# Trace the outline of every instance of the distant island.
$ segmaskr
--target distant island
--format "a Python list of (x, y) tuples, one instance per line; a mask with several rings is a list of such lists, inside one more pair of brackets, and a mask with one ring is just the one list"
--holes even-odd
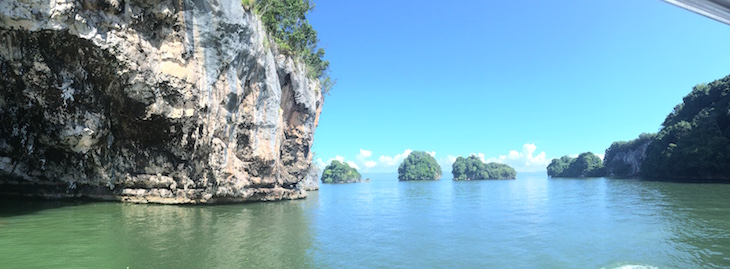
[(645, 178), (662, 179), (707, 180), (730, 180), (730, 75), (710, 83), (696, 85), (690, 93), (683, 98), (683, 102), (677, 105), (662, 123), (662, 129), (656, 134), (641, 134), (638, 138), (631, 141), (616, 141), (606, 150), (602, 168), (596, 158), (581, 155), (575, 161), (566, 156), (559, 159), (554, 159), (548, 167), (548, 175), (552, 177), (605, 176), (633, 177), (638, 176)]
[(586, 152), (581, 154), (576, 158), (568, 156), (564, 156), (560, 158), (553, 159), (547, 167), (547, 174), (551, 177), (599, 177), (604, 176), (605, 172), (601, 158), (590, 152)]
[(466, 158), (459, 156), (453, 164), (452, 167), (453, 180), (457, 181), (464, 180), (485, 180), (492, 179), (490, 180), (505, 179), (516, 179), (516, 171), (511, 167), (505, 164), (495, 163), (493, 162), (488, 164), (483, 162), (476, 156), (473, 155)]
[(443, 174), (440, 166), (434, 158), (434, 157), (427, 153), (422, 151), (412, 151), (409, 155), (400, 165), (398, 169), (398, 177), (399, 181), (429, 180), (439, 180)]
[(362, 182), (361, 174), (354, 168), (349, 166), (347, 163), (344, 163), (337, 160), (333, 160), (329, 165), (327, 165), (322, 173), (321, 179), (322, 183), (355, 183)]

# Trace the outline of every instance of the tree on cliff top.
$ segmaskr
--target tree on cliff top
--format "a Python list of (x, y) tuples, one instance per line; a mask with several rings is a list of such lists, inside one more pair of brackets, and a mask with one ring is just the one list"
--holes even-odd
[(306, 14), (313, 10), (315, 6), (314, 3), (308, 0), (241, 0), (244, 6), (252, 7), (260, 16), (263, 23), (269, 33), (273, 38), (280, 50), (284, 53), (299, 57), (304, 61), (307, 66), (309, 77), (320, 79), (323, 93), (327, 93), (335, 83), (328, 74), (329, 66), (329, 61), (324, 60), (325, 52), (323, 48), (318, 48), (318, 44), (319, 40), (316, 32), (306, 18)]
[(322, 173), (321, 181), (324, 183), (348, 183), (357, 182), (361, 181), (361, 175), (356, 169), (351, 167), (346, 163), (341, 162), (337, 160), (333, 160), (329, 165), (325, 167), (324, 171)]
[(439, 180), (442, 174), (440, 165), (436, 161), (430, 154), (422, 151), (413, 151), (400, 165), (398, 171), (398, 178), (400, 181), (421, 180)]
[[(625, 177), (636, 176), (638, 172), (640, 163), (644, 161), (646, 147), (656, 139), (656, 133), (642, 133), (639, 138), (629, 141), (619, 141), (612, 143), (610, 147), (605, 152), (603, 163), (605, 170), (607, 176), (620, 176)], [(632, 157), (627, 159), (627, 155)]]
[(688, 95), (683, 98), (683, 102), (675, 107), (672, 113), (667, 116), (660, 131), (652, 143), (647, 146), (645, 158), (641, 165), (641, 172), (642, 176), (654, 178), (685, 178), (730, 179), (730, 75), (707, 84), (698, 84)]
[(473, 155), (467, 158), (459, 156), (453, 164), (452, 167), (453, 180), (474, 180), (497, 179), (516, 179), (516, 171), (511, 167), (505, 164), (493, 163), (489, 163), (487, 164), (483, 162), (476, 156)]

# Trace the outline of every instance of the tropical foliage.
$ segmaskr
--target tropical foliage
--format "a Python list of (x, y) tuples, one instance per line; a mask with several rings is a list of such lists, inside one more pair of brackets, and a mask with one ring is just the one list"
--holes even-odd
[(654, 178), (701, 178), (726, 179), (730, 178), (730, 75), (709, 84), (698, 84), (664, 120), (663, 127), (654, 140), (647, 148), (646, 157), (641, 166), (642, 176)]
[(324, 171), (322, 173), (321, 179), (322, 183), (346, 183), (361, 182), (361, 175), (356, 169), (351, 167), (346, 163), (341, 162), (337, 160), (333, 160), (329, 165), (325, 167)]
[(321, 82), (323, 93), (327, 93), (333, 86), (335, 82), (328, 74), (329, 66), (329, 61), (323, 59), (325, 54), (324, 48), (318, 47), (319, 40), (316, 32), (306, 18), (307, 13), (313, 10), (315, 6), (310, 0), (242, 0), (242, 4), (258, 13), (264, 25), (281, 52), (298, 57), (304, 61), (307, 66), (308, 74), (311, 78), (318, 78)]
[(549, 177), (596, 177), (603, 176), (605, 173), (602, 161), (598, 156), (590, 152), (580, 154), (576, 159), (568, 156), (564, 156), (558, 159), (553, 159), (546, 169)]
[(409, 155), (400, 165), (398, 169), (398, 178), (400, 181), (421, 180), (436, 180), (440, 179), (442, 174), (441, 167), (431, 155), (422, 151), (412, 151)]
[(625, 177), (630, 176), (637, 176), (640, 169), (640, 165), (645, 156), (645, 151), (648, 145), (653, 142), (656, 137), (656, 133), (642, 133), (639, 138), (629, 141), (622, 141), (614, 142), (605, 152), (605, 156), (603, 162), (607, 176), (621, 176)]
[(497, 179), (516, 179), (516, 171), (511, 167), (507, 165), (492, 162), (487, 164), (483, 162), (476, 156), (473, 155), (467, 158), (459, 156), (453, 164), (452, 167), (453, 180), (474, 180)]

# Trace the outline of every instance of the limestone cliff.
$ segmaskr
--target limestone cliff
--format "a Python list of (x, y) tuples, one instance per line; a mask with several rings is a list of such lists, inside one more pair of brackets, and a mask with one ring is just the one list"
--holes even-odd
[(606, 176), (622, 176), (624, 177), (639, 176), (641, 172), (641, 165), (645, 158), (648, 145), (653, 142), (656, 135), (654, 134), (642, 134), (639, 138), (629, 141), (624, 141), (614, 142), (606, 151), (604, 157), (604, 164)]
[(308, 191), (315, 191), (319, 190), (319, 168), (314, 164), (312, 164), (307, 175), (307, 176), (303, 182), (303, 188)]
[(240, 0), (49, 0), (2, 0), (0, 6), (0, 193), (57, 198), (82, 197), (145, 203), (214, 203), (305, 198), (306, 192), (301, 186), (309, 171), (314, 130), (323, 102), (318, 81), (307, 77), (304, 65), (275, 51), (256, 15), (242, 9)]

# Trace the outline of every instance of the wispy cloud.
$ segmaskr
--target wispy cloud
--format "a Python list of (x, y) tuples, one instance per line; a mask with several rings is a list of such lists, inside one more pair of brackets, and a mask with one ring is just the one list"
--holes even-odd
[(346, 161), (347, 164), (351, 167), (359, 170), (360, 168), (357, 164), (352, 161)]
[(517, 172), (533, 172), (544, 171), (550, 162), (546, 157), (545, 151), (535, 154), (537, 148), (536, 145), (527, 143), (523, 145), (522, 151), (512, 150), (506, 155), (501, 155), (496, 158), (490, 158), (486, 159), (486, 162), (492, 162), (503, 163), (512, 166)]
[(376, 166), (377, 164), (377, 162), (369, 160), (368, 160), (364, 162), (364, 166), (367, 168), (372, 168)]
[(381, 164), (382, 165), (386, 167), (392, 167), (397, 165), (409, 155), (412, 151), (411, 149), (405, 149), (403, 153), (397, 154), (394, 156), (381, 155), (378, 160)]
[(318, 167), (322, 170), (334, 160), (336, 160), (340, 162), (348, 164), (349, 166), (359, 170), (360, 166), (356, 163), (352, 161), (346, 160), (346, 158), (342, 156), (338, 155), (337, 154), (334, 158), (330, 158), (326, 163), (320, 158), (318, 158), (315, 162)]
[(443, 172), (444, 173), (450, 173), (450, 172), (452, 169), (453, 164), (457, 158), (457, 156), (449, 155), (446, 156), (446, 157), (438, 159), (437, 161), (439, 165), (440, 165)]
[(318, 170), (323, 171), (327, 164), (320, 158), (317, 158), (315, 162), (315, 165), (320, 169)]
[(363, 149), (360, 149), (360, 153), (357, 156), (358, 159), (364, 159), (372, 156), (372, 151)]
[[(361, 172), (374, 172), (378, 173), (383, 172), (395, 172), (398, 165), (413, 151), (410, 149), (406, 149), (402, 152), (394, 155), (381, 155), (376, 159), (371, 150), (360, 148), (356, 154), (354, 160), (349, 160), (343, 156), (337, 155), (326, 162), (319, 158), (314, 162), (322, 169), (332, 161), (335, 160), (345, 163), (358, 170), (362, 169)], [(450, 171), (451, 165), (457, 157), (449, 155), (444, 159), (437, 161), (441, 164), (443, 162), (442, 169)], [(436, 151), (427, 151), (425, 152), (434, 157), (436, 156)]]
[(485, 158), (486, 157), (484, 153), (471, 153), (470, 156), (475, 156), (479, 158), (482, 162), (487, 162)]

